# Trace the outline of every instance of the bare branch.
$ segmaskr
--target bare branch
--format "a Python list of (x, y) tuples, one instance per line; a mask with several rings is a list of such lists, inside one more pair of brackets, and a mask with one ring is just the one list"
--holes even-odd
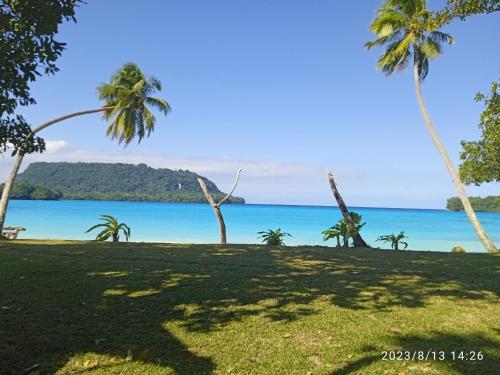
[(244, 169), (238, 169), (235, 181), (233, 186), (230, 192), (218, 203), (216, 204), (219, 206), (230, 197), (236, 188), (237, 184), (238, 184), (240, 175), (243, 170)]
[(197, 180), (207, 200), (212, 206), (216, 206), (217, 205), (208, 191), (208, 190), (205, 183), (202, 178), (197, 178)]

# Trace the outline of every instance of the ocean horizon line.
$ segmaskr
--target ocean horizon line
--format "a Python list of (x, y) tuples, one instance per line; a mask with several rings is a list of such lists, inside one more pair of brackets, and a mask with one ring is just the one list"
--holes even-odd
[[(69, 201), (78, 202), (116, 202), (139, 203), (153, 203), (176, 204), (210, 204), (207, 202), (181, 202), (171, 201), (149, 200), (123, 200), (89, 199), (66, 199), (62, 198), (57, 200), (15, 199), (11, 199), (17, 201), (24, 201), (28, 202), (33, 201), (50, 201), (55, 202), (60, 201), (71, 202)], [(281, 206), (286, 207), (331, 208), (339, 208), (338, 205), (310, 204), (263, 203), (236, 203), (228, 202), (227, 205), (234, 206)], [(347, 209), (375, 209), (398, 210), (410, 210), (433, 211), (458, 212), (463, 212), (461, 211), (452, 211), (445, 208), (429, 208), (407, 207), (392, 207), (370, 206), (353, 206), (347, 205)], [(487, 211), (493, 213), (497, 212)]]

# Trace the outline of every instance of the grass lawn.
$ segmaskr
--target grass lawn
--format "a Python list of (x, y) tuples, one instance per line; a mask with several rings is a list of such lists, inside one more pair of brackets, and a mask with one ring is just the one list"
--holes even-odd
[[(483, 254), (463, 254), (391, 251), (360, 249), (343, 250), (320, 247), (295, 247), (277, 248), (252, 245), (232, 246), (78, 242), (60, 241), (2, 241), (0, 245), (0, 375), (19, 374), (33, 366), (32, 374), (212, 374), (498, 374), (500, 366), (499, 256)], [(382, 360), (382, 351), (444, 351), (447, 360)], [(457, 358), (461, 351), (482, 351), (483, 361), (451, 360), (453, 350)]]

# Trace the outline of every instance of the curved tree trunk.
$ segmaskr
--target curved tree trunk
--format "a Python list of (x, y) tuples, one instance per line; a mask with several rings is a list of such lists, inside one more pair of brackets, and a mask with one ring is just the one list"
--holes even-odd
[(485, 248), (489, 252), (494, 253), (498, 251), (493, 242), (491, 241), (482, 227), (471, 205), (459, 176), (454, 167), (444, 147), (434, 129), (432, 122), (428, 113), (423, 99), (420, 82), (420, 78), (418, 70), (418, 66), (414, 63), (414, 78), (416, 89), (417, 100), (427, 129), (431, 138), (438, 150), (452, 178), (465, 211), (477, 235)]
[(370, 247), (363, 239), (359, 233), (355, 229), (354, 224), (347, 208), (342, 198), (339, 193), (337, 188), (333, 176), (333, 174), (330, 170), (328, 173), (328, 178), (332, 192), (338, 204), (338, 206), (350, 231), (356, 233), (353, 237), (353, 242), (355, 247)]
[(238, 169), (236, 176), (235, 181), (232, 188), (228, 194), (221, 200), (217, 204), (209, 192), (203, 179), (197, 177), (197, 180), (207, 200), (212, 207), (217, 220), (219, 224), (220, 234), (220, 245), (226, 245), (227, 243), (226, 232), (226, 228), (224, 220), (222, 214), (220, 210), (220, 206), (231, 196), (235, 189), (239, 181), (240, 174), (244, 170)]
[(216, 203), (210, 193), (209, 193), (205, 183), (202, 178), (197, 178), (199, 184), (207, 200), (212, 207), (219, 225), (220, 233), (220, 244), (224, 246), (227, 242), (226, 233), (226, 228), (224, 220), (220, 210), (220, 205)]
[(218, 221), (220, 229), (220, 243), (224, 245), (227, 244), (226, 232), (226, 228), (224, 220), (220, 210), (220, 206), (218, 204), (214, 206), (212, 206), (216, 217)]
[(6, 214), (8, 206), (10, 193), (11, 191), (16, 177), (23, 160), (24, 156), (20, 151), (16, 156), (14, 162), (11, 172), (6, 181), (4, 187), (0, 201), (0, 232), (4, 225), (5, 219)]
[[(5, 184), (0, 201), (0, 228), (4, 227), (4, 224), (8, 206), (10, 193), (22, 162), (24, 155), (19, 151), (17, 155), (11, 172)], [(101, 108), (82, 111), (76, 112), (70, 114), (55, 118), (40, 125), (34, 129), (33, 129), (32, 133), (35, 134), (44, 129), (54, 124), (65, 120), (71, 118), (83, 115), (95, 113), (104, 111), (112, 107), (101, 107)]]

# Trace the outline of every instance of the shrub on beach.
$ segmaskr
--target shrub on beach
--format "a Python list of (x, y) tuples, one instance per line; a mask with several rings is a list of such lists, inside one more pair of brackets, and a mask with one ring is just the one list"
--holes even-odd
[(451, 252), (454, 253), (466, 253), (465, 249), (459, 246), (456, 246), (452, 248)]
[(258, 232), (257, 234), (260, 234), (259, 238), (262, 238), (262, 242), (263, 242), (267, 245), (283, 246), (285, 245), (284, 241), (284, 237), (287, 236), (291, 237), (292, 236), (288, 233), (284, 232), (283, 233), (279, 227), (278, 229), (274, 230), (269, 229), (265, 231)]

